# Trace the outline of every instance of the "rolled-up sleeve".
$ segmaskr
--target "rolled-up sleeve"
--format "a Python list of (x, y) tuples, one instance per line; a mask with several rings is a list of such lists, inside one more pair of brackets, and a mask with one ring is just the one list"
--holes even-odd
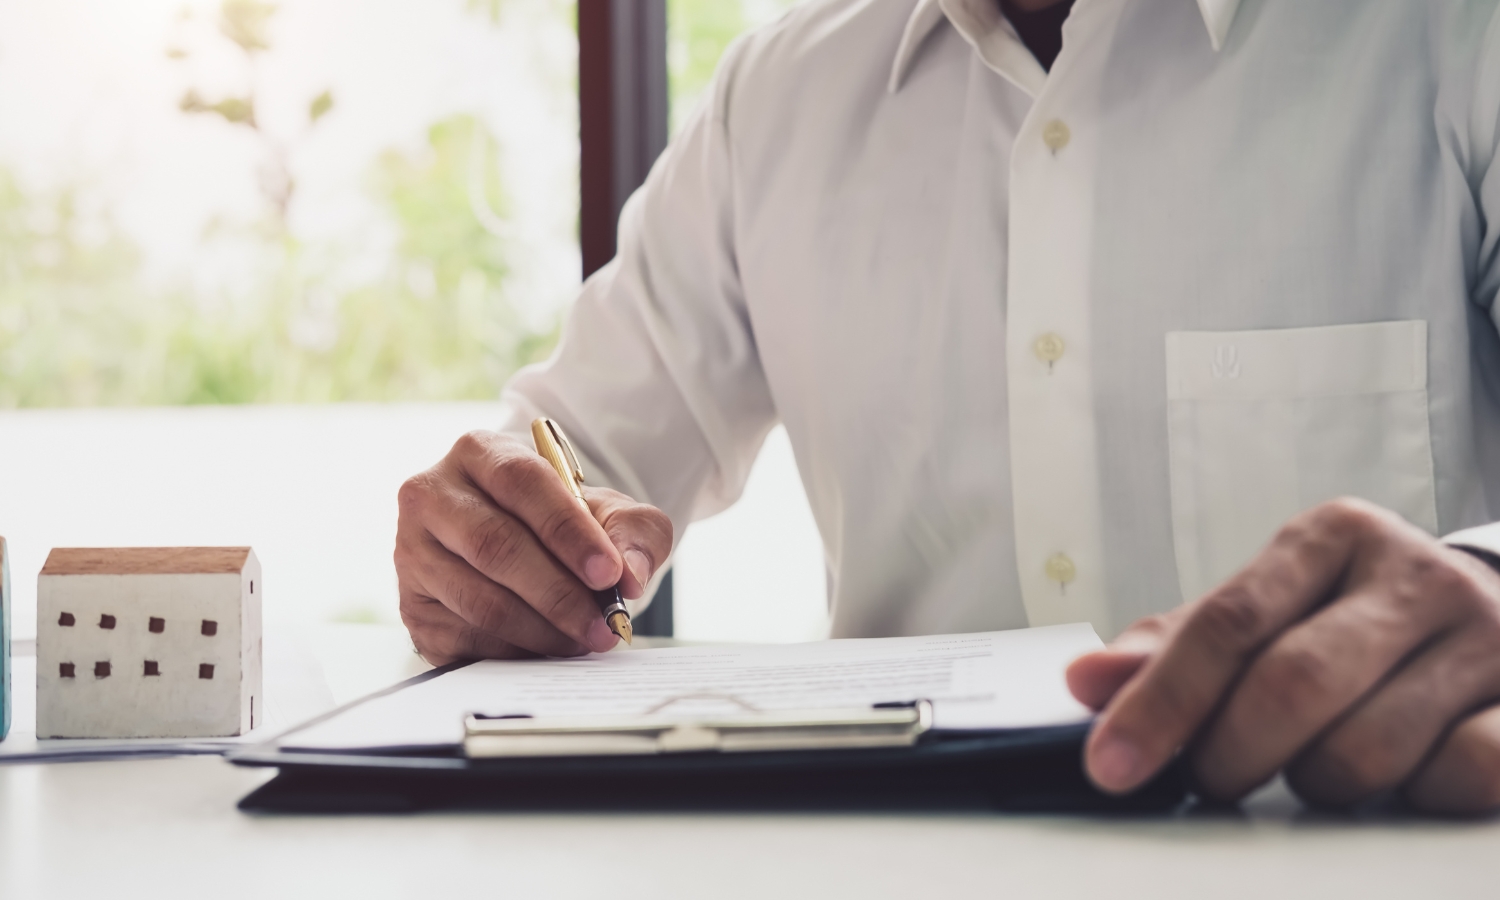
[(529, 437), (529, 421), (540, 414), (556, 418), (576, 445), (589, 483), (612, 487), (668, 513), (679, 538), (688, 523), (724, 509), (739, 497), (751, 466), (776, 418), (737, 271), (733, 211), (737, 189), (728, 117), (736, 86), (738, 46), (726, 53), (708, 103), (702, 105), (653, 168), (644, 186), (632, 196), (621, 215), (618, 256), (587, 281), (567, 319), (558, 348), (547, 362), (518, 372), (502, 396), (509, 408), (501, 430)]

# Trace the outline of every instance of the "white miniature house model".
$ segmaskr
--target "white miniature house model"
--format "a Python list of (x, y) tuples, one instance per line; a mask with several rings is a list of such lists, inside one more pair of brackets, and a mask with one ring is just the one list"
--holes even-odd
[(261, 663), (261, 571), (251, 548), (53, 549), (38, 581), (37, 732), (38, 738), (186, 738), (235, 736), (249, 731), (264, 716)]

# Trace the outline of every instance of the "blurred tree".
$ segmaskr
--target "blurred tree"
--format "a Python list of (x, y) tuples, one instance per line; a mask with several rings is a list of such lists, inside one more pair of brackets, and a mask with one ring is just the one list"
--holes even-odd
[[(213, 116), (263, 144), (270, 160), (258, 175), (274, 219), (267, 226), (225, 227), (206, 234), (203, 240), (247, 243), (258, 263), (236, 299), (181, 286), (158, 287), (144, 277), (140, 252), (105, 212), (85, 204), (86, 185), (29, 194), (0, 168), (0, 407), (492, 398), (515, 370), (548, 354), (558, 334), (557, 317), (535, 322), (520, 315), (508, 292), (507, 207), (490, 134), (475, 118), (457, 115), (431, 126), (419, 150), (386, 152), (368, 175), (371, 195), (396, 229), (396, 240), (386, 266), (351, 283), (346, 262), (355, 251), (335, 243), (306, 244), (287, 229), (287, 211), (295, 193), (288, 152), (336, 108), (331, 91), (305, 101), (305, 125), (288, 142), (263, 130), (254, 90), (213, 97), (189, 90), (178, 104), (188, 114)], [(680, 115), (709, 82), (725, 46), (745, 28), (790, 5), (791, 0), (670, 0), (673, 110)], [(275, 5), (261, 0), (223, 0), (214, 24), (243, 59), (250, 85), (255, 69), (271, 52)], [(472, 11), (492, 22), (519, 0), (465, 0)], [(188, 61), (203, 46), (177, 40), (167, 56)], [(562, 14), (565, 0), (547, 0), (547, 15)]]
[[(258, 175), (259, 187), (271, 205), (277, 223), (285, 230), (296, 185), (291, 168), (291, 152), (334, 107), (334, 98), (330, 90), (325, 90), (308, 102), (305, 126), (299, 134), (289, 139), (272, 133), (257, 119), (256, 73), (259, 55), (271, 49), (270, 23), (278, 9), (276, 5), (262, 0), (221, 0), (217, 21), (218, 32), (236, 47), (243, 58), (247, 87), (242, 94), (223, 97), (216, 101), (208, 101), (195, 89), (187, 90), (178, 104), (187, 113), (216, 115), (231, 125), (248, 129), (262, 145), (263, 162)], [(180, 42), (174, 42), (166, 52), (169, 58), (183, 62), (191, 58), (193, 52)]]
[[(506, 292), (506, 247), (484, 228), (472, 211), (472, 139), (483, 127), (470, 117), (458, 116), (433, 125), (420, 152), (387, 152), (370, 173), (370, 192), (398, 229), (390, 263), (375, 275), (352, 285), (342, 279), (338, 247), (308, 247), (285, 235), (262, 234), (257, 280), (249, 286), (250, 304), (203, 296), (184, 289), (151, 291), (144, 286), (138, 251), (108, 217), (83, 215), (74, 190), (29, 197), (0, 169), (0, 407), (285, 402), (492, 399), (517, 368), (546, 357), (558, 336), (557, 317), (533, 324), (520, 317)], [(485, 164), (484, 204), (503, 215), (507, 206), (492, 156)]]

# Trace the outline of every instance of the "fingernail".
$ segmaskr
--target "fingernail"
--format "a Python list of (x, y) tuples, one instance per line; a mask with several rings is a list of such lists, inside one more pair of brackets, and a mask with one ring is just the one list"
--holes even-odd
[(603, 618), (595, 618), (589, 626), (587, 637), (587, 644), (597, 652), (605, 652), (613, 648), (618, 641), (618, 637), (612, 632)]
[(610, 558), (602, 553), (591, 557), (585, 562), (584, 573), (589, 586), (593, 589), (598, 590), (613, 586), (615, 567)]
[(637, 582), (644, 587), (651, 576), (651, 565), (647, 556), (641, 551), (634, 549), (630, 549), (623, 552), (624, 562)]
[(1115, 791), (1125, 791), (1135, 787), (1140, 779), (1141, 754), (1133, 743), (1117, 736), (1106, 736), (1095, 744), (1090, 755), (1090, 772), (1097, 784), (1106, 790)]

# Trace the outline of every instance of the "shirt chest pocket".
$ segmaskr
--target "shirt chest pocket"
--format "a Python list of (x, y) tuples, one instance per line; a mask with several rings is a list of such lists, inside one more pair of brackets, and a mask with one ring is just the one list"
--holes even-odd
[(1248, 332), (1176, 332), (1167, 334), (1168, 423), (1175, 550), (1184, 599), (1195, 599), (1246, 564), (1287, 519), (1314, 504), (1341, 496), (1358, 496), (1391, 509), (1433, 533), (1437, 524), (1428, 412), (1426, 323), (1420, 320)]

